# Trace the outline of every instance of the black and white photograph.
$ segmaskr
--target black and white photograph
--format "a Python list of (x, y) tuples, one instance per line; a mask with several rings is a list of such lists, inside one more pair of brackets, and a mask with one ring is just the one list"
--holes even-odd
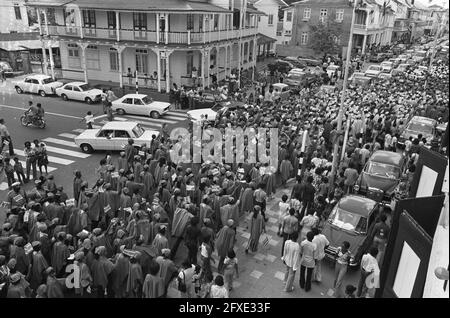
[[(142, 305), (163, 308), (173, 315), (188, 313), (212, 317), (226, 313), (263, 313), (275, 315), (291, 306), (316, 308), (316, 313), (353, 312), (352, 306), (369, 298), (449, 298), (449, 0), (0, 0), (0, 299), (0, 308), (11, 298), (62, 298), (80, 301), (140, 298)], [(155, 306), (142, 300), (153, 297)]]

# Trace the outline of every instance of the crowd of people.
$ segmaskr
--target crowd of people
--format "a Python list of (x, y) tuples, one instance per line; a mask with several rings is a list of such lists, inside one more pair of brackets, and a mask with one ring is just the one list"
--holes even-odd
[[(346, 109), (344, 127), (349, 126), (348, 138), (344, 144), (344, 130), (337, 131), (337, 116), (340, 98), (339, 92), (322, 90), (320, 85), (313, 85), (284, 100), (270, 87), (261, 87), (251, 104), (245, 92), (239, 91), (228, 97), (242, 101), (245, 105), (216, 118), (215, 122), (203, 122), (203, 128), (215, 127), (224, 132), (226, 127), (270, 127), (279, 129), (279, 147), (277, 167), (259, 163), (174, 163), (170, 155), (177, 140), (170, 140), (167, 125), (150, 144), (136, 150), (131, 139), (117, 158), (108, 152), (95, 171), (97, 182), (89, 185), (83, 174), (91, 175), (93, 171), (75, 171), (70, 195), (40, 168), (46, 169), (45, 146), (37, 140), (26, 143), (27, 165), (21, 168), (5, 153), (2, 166), (11, 188), (6, 199), (7, 218), (0, 233), (0, 271), (1, 297), (81, 297), (152, 298), (167, 297), (170, 283), (175, 281), (180, 297), (200, 297), (223, 298), (232, 296), (233, 279), (239, 275), (236, 240), (237, 227), (246, 228), (250, 238), (244, 248), (246, 254), (257, 253), (267, 220), (267, 206), (278, 189), (286, 187), (288, 179), (296, 180), (290, 196), (284, 195), (278, 205), (279, 219), (279, 234), (283, 239), (280, 253), (286, 267), (285, 292), (293, 291), (295, 273), (299, 271), (299, 286), (308, 293), (312, 281), (321, 282), (321, 263), (329, 239), (320, 233), (324, 222), (340, 198), (351, 192), (358, 176), (372, 152), (382, 149), (395, 151), (400, 132), (412, 114), (420, 114), (448, 122), (448, 64), (438, 60), (424, 79), (411, 78), (407, 72), (387, 82), (372, 82), (369, 87), (351, 86), (345, 100)], [(385, 217), (390, 208), (384, 207), (379, 213), (370, 234), (371, 239), (361, 262), (361, 279), (358, 287), (350, 285), (344, 287), (345, 275), (352, 255), (350, 243), (345, 241), (336, 253), (334, 292), (337, 297), (373, 297), (363, 282), (369, 273), (378, 271), (389, 232)], [(417, 160), (420, 146), (427, 141), (416, 137), (404, 151), (409, 161), (402, 180), (402, 189), (407, 189)], [(337, 176), (332, 176), (332, 149), (337, 143), (346, 154), (337, 167)], [(24, 190), (23, 183), (29, 180), (32, 173), (35, 186), (29, 191)], [(71, 279), (69, 268), (80, 273), (72, 285), (66, 282)], [(217, 272), (212, 270), (213, 252), (218, 256)], [(245, 138), (244, 145), (246, 149), (251, 141)]]

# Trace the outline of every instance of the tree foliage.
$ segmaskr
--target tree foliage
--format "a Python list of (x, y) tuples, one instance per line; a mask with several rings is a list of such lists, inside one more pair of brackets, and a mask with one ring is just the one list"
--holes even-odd
[(309, 44), (310, 48), (314, 50), (314, 52), (322, 55), (327, 54), (335, 54), (339, 53), (341, 46), (339, 43), (342, 30), (341, 24), (333, 21), (329, 21), (324, 23), (319, 23), (315, 25), (310, 26), (311, 31)]

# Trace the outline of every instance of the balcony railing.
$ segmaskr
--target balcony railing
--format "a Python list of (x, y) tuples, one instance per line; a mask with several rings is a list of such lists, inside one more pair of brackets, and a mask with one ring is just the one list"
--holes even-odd
[[(156, 30), (144, 30), (122, 29), (119, 30), (119, 36), (117, 36), (117, 30), (108, 28), (88, 28), (76, 26), (49, 26), (49, 35), (81, 37), (81, 33), (85, 38), (108, 39), (115, 39), (119, 38), (120, 41), (136, 41), (157, 42), (158, 38)], [(159, 34), (159, 43), (176, 44), (196, 44), (213, 42), (226, 40), (235, 38), (251, 36), (257, 34), (257, 27), (250, 27), (241, 30), (217, 30), (209, 32), (196, 32), (192, 31), (182, 32), (165, 32), (161, 31)]]

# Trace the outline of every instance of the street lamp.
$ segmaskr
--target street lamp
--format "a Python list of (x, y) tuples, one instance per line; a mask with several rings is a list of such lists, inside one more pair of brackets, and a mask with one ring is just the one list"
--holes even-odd
[[(346, 98), (348, 78), (349, 68), (351, 56), (352, 45), (353, 31), (355, 19), (355, 12), (358, 4), (362, 0), (353, 0), (353, 7), (351, 24), (346, 59), (344, 75), (343, 86), (341, 94), (341, 99), (340, 103), (338, 116), (337, 121), (337, 130), (340, 135), (342, 128), (342, 123), (345, 110), (345, 105), (344, 105)], [(331, 184), (334, 184), (334, 180), (336, 173), (339, 158), (338, 154), (339, 150), (339, 142), (334, 145), (331, 178)]]

